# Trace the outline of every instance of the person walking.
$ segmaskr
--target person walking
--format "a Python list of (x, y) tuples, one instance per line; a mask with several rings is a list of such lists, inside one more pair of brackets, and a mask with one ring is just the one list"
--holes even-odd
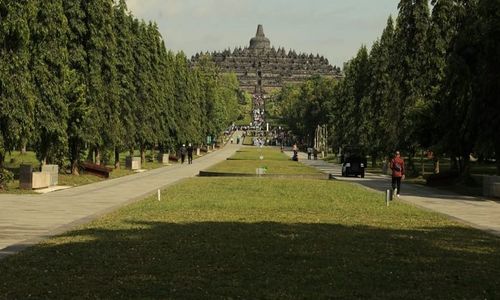
[(309, 147), (307, 148), (308, 160), (311, 160), (313, 151), (313, 148), (311, 147)]
[(188, 160), (188, 164), (192, 164), (193, 158), (193, 150), (194, 150), (192, 145), (190, 142), (187, 148)]
[(297, 144), (294, 144), (292, 148), (293, 152), (292, 160), (294, 161), (298, 161), (298, 149)]
[(393, 195), (394, 193), (399, 197), (400, 197), (401, 187), (401, 181), (404, 180), (405, 176), (405, 165), (404, 161), (401, 157), (399, 151), (396, 151), (395, 156), (391, 161), (390, 164), (390, 168), (392, 171), (392, 183)]
[(181, 163), (182, 165), (185, 161), (186, 156), (187, 152), (187, 150), (185, 146), (185, 145), (184, 143), (180, 149), (181, 159)]

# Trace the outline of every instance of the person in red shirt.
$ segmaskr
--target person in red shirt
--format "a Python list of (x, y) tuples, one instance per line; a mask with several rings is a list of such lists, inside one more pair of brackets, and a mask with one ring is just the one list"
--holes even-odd
[(398, 198), (400, 196), (401, 182), (405, 176), (405, 165), (404, 161), (400, 156), (400, 152), (396, 151), (395, 157), (391, 160), (390, 165), (390, 167), (392, 171), (392, 188), (393, 190), (397, 195)]

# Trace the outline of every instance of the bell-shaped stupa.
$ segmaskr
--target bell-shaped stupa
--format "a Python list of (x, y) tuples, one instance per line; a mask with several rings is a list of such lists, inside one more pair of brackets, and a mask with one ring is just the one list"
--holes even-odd
[(271, 48), (270, 41), (267, 37), (266, 39), (264, 32), (263, 27), (262, 25), (258, 25), (256, 36), (250, 40), (250, 44), (249, 49), (260, 50), (270, 50)]

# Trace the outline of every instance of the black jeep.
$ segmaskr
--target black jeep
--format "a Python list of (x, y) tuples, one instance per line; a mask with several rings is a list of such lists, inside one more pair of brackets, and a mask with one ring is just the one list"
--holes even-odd
[(345, 147), (343, 153), (341, 157), (342, 171), (342, 176), (347, 177), (352, 175), (355, 176), (359, 176), (364, 179), (365, 175), (365, 168), (367, 164), (366, 158), (360, 149), (356, 147)]

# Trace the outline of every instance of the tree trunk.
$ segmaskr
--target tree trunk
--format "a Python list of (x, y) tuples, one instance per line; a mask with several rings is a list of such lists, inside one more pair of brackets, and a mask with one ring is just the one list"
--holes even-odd
[(141, 144), (140, 149), (141, 164), (143, 167), (146, 161), (145, 158), (145, 147), (146, 146), (142, 145)]
[(130, 149), (129, 152), (130, 157), (133, 157), (134, 155), (134, 150), (132, 149)]
[(72, 160), (71, 165), (71, 174), (75, 176), (79, 176), (80, 175), (79, 173), (78, 160)]
[(99, 147), (96, 147), (95, 150), (95, 164), (100, 165), (101, 163), (101, 155)]
[(119, 156), (120, 154), (118, 148), (115, 148), (114, 154), (115, 152), (115, 157), (114, 168), (116, 169), (120, 169), (120, 156)]
[(71, 148), (72, 153), (71, 154), (71, 174), (77, 176), (79, 176), (78, 157), (79, 159), (79, 147), (76, 142), (75, 141)]
[(495, 143), (495, 152), (496, 166), (497, 170), (496, 172), (500, 177), (500, 142), (496, 142), (498, 143)]
[(462, 164), (461, 173), (462, 177), (468, 177), (470, 174), (470, 157), (469, 155), (465, 155), (462, 160)]
[(94, 156), (94, 149), (93, 147), (89, 147), (88, 151), (87, 160), (88, 161), (94, 163), (95, 163)]
[(26, 142), (23, 142), (22, 146), (21, 147), (21, 154), (24, 154), (22, 155), (26, 154), (27, 150)]
[(373, 168), (376, 168), (376, 164), (378, 156), (377, 158), (377, 154), (373, 154), (372, 152), (371, 159), (371, 163)]
[(439, 174), (440, 172), (440, 161), (439, 157), (435, 156), (434, 157), (433, 161), (434, 163), (434, 174)]
[(424, 156), (424, 152), (426, 151), (422, 150), (421, 155), (421, 172), (422, 178), (425, 174), (425, 169)]
[(414, 160), (415, 152), (414, 150), (410, 150), (408, 155), (408, 159), (407, 170), (409, 171), (408, 174), (414, 175), (416, 172), (415, 164)]
[(0, 151), (0, 169), (2, 169), (4, 164), (5, 156), (4, 152)]
[[(496, 159), (497, 175), (499, 175), (500, 177), (500, 151), (496, 151), (495, 159)], [(1, 164), (1, 160), (0, 163)], [(1, 168), (1, 165), (0, 166)]]
[(449, 163), (451, 163), (450, 168), (451, 170), (459, 172), (457, 171), (459, 171), (459, 167), (457, 157), (454, 156), (450, 158), (451, 162)]

